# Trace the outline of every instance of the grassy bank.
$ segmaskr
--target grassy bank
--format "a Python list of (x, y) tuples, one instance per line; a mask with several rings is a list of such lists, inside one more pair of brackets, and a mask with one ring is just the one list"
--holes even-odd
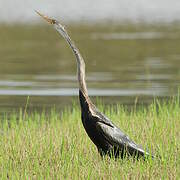
[(150, 159), (145, 162), (142, 160), (137, 161), (129, 160), (115, 160), (107, 158), (101, 159), (95, 147), (89, 139), (86, 134), (81, 123), (79, 105), (73, 105), (73, 108), (65, 108), (63, 112), (59, 114), (54, 111), (48, 116), (43, 113), (34, 113), (30, 115), (19, 113), (12, 113), (10, 117), (1, 117), (0, 130), (1, 135), (0, 142), (0, 179), (5, 179), (9, 177), (11, 179), (28, 179), (46, 179), (50, 178), (57, 179), (116, 179), (121, 178), (126, 179), (130, 178), (135, 179), (143, 178), (144, 179), (148, 178), (155, 179), (165, 178), (176, 179), (180, 178), (180, 107), (178, 99), (161, 104), (157, 103), (151, 105), (147, 108), (141, 108), (137, 110), (127, 111), (123, 106), (111, 107), (107, 107), (104, 109), (103, 105), (99, 105), (99, 109), (104, 112), (110, 118), (124, 131), (129, 135), (132, 139), (153, 151), (155, 155), (159, 155), (163, 158), (152, 160)]

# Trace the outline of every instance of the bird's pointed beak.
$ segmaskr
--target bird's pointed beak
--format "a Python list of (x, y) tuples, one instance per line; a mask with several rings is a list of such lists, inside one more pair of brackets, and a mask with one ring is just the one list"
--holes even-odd
[(55, 20), (50, 18), (47, 16), (46, 16), (35, 10), (35, 12), (39, 15), (49, 23), (51, 24), (55, 24)]

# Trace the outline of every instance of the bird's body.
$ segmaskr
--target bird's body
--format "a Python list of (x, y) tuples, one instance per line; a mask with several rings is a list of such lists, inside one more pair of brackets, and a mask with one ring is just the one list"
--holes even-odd
[(79, 97), (81, 109), (81, 117), (84, 128), (85, 128), (86, 132), (94, 144), (96, 145), (98, 150), (102, 157), (103, 156), (107, 154), (107, 155), (115, 157), (119, 157), (123, 158), (126, 155), (134, 156), (138, 157), (143, 156), (143, 157), (151, 155), (149, 153), (144, 151), (141, 147), (134, 142), (116, 126), (103, 114), (101, 113), (91, 101), (88, 95), (85, 78), (85, 64), (83, 59), (79, 51), (63, 26), (57, 21), (39, 13), (37, 13), (41, 16), (51, 24), (53, 24), (56, 30), (63, 36), (70, 46), (76, 58), (77, 64), (77, 70), (79, 86)]
[(80, 91), (79, 92), (79, 97), (81, 108), (81, 117), (83, 125), (88, 135), (92, 141), (97, 147), (99, 152), (102, 156), (107, 154), (110, 156), (123, 158), (127, 155), (136, 156), (137, 158), (141, 156), (149, 156), (149, 153), (145, 152), (141, 147), (134, 142), (124, 133), (105, 116), (105, 115), (98, 111), (98, 110), (92, 103), (89, 98), (87, 99), (84, 94)]

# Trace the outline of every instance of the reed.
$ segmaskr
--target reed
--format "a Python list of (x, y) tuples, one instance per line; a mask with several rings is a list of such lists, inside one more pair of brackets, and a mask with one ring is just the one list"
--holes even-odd
[(42, 113), (23, 114), (21, 110), (17, 113), (12, 113), (8, 116), (1, 117), (0, 128), (0, 179), (78, 179), (167, 179), (180, 179), (180, 105), (179, 98), (174, 98), (166, 102), (159, 102), (157, 100), (149, 106), (136, 109), (128, 110), (122, 105), (111, 106), (105, 107), (102, 103), (97, 106), (135, 141), (152, 151), (156, 157), (154, 160), (150, 159), (145, 161), (141, 160), (136, 161), (132, 159), (110, 159), (109, 157), (101, 158), (96, 149), (84, 131), (80, 118), (80, 110), (79, 105), (73, 103), (71, 107), (67, 107), (60, 114), (53, 109), (50, 114)]

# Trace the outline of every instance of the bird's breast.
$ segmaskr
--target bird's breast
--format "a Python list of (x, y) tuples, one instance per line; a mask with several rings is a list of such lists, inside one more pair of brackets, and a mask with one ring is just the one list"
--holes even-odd
[(96, 121), (92, 118), (94, 117), (84, 117), (82, 113), (82, 122), (86, 132), (87, 133), (89, 137), (98, 148), (99, 150), (99, 148), (103, 149), (107, 149), (108, 150), (110, 145), (109, 144), (104, 138), (97, 128), (96, 125)]

